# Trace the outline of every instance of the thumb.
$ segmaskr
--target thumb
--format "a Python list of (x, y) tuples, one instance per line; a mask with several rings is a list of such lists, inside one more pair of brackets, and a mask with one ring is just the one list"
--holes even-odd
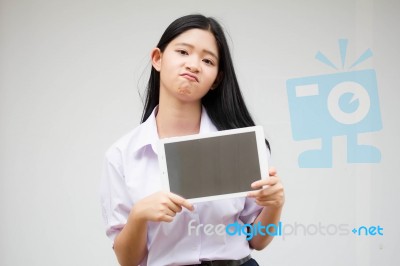
[(277, 171), (275, 167), (270, 167), (269, 170), (269, 176), (275, 176), (277, 173)]

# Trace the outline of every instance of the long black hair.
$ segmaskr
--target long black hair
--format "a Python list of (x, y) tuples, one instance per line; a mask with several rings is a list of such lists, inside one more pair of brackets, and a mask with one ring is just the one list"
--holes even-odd
[[(202, 99), (202, 104), (205, 107), (210, 118), (218, 130), (222, 130), (247, 127), (256, 125), (253, 120), (244, 101), (235, 73), (229, 48), (222, 27), (214, 18), (208, 17), (198, 14), (194, 15), (188, 15), (177, 19), (170, 24), (163, 34), (157, 46), (163, 52), (169, 43), (179, 35), (188, 30), (193, 29), (200, 29), (210, 31), (214, 36), (217, 43), (219, 55), (219, 72), (216, 85), (213, 90), (210, 90)], [(152, 67), (146, 93), (144, 108), (141, 121), (143, 123), (151, 114), (154, 108), (159, 104), (160, 86), (160, 73), (153, 67)], [(266, 139), (266, 144), (269, 149), (271, 148)]]

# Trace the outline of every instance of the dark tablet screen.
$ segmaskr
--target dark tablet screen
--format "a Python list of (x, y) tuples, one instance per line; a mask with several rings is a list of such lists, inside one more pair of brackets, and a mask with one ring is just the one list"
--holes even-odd
[(256, 132), (246, 132), (236, 134), (170, 143), (165, 143), (165, 151), (169, 181), (170, 188), (171, 192), (178, 194), (188, 199), (202, 197), (242, 192), (251, 190), (251, 183), (261, 178), (256, 136)]

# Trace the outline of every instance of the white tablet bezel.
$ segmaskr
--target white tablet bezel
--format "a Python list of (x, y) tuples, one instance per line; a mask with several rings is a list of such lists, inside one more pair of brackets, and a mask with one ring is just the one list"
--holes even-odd
[[(170, 188), (167, 167), (167, 163), (165, 151), (165, 144), (169, 143), (173, 143), (182, 141), (186, 141), (202, 139), (212, 137), (229, 135), (233, 135), (242, 133), (253, 132), (255, 133), (260, 170), (261, 179), (268, 179), (268, 163), (267, 148), (265, 142), (264, 132), (262, 126), (252, 126), (254, 127), (249, 127), (234, 129), (213, 132), (200, 134), (175, 137), (161, 139), (158, 143), (158, 157), (160, 169), (160, 175), (161, 179), (162, 189), (169, 192)], [(247, 196), (248, 191), (243, 191), (241, 192), (233, 193), (202, 197), (187, 199), (192, 203), (231, 198), (239, 197), (243, 197)]]

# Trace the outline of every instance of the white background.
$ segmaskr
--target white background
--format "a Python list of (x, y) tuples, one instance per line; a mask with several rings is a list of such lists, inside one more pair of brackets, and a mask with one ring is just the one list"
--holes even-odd
[[(300, 234), (277, 238), (264, 251), (252, 253), (262, 265), (400, 265), (399, 249), (400, 243), (398, 204), (400, 163), (398, 157), (400, 129), (398, 120), (400, 92), (399, 86), (400, 40), (400, 2), (396, 0), (282, 1), (127, 1), (94, 0), (66, 1), (44, 0), (0, 0), (0, 264), (5, 266), (40, 265), (117, 265), (109, 240), (105, 237), (98, 196), (98, 190), (104, 152), (112, 143), (139, 123), (142, 109), (138, 91), (143, 91), (149, 72), (149, 54), (168, 24), (180, 16), (197, 12), (216, 17), (225, 27), (228, 32), (236, 69), (244, 95), (257, 122), (263, 126), (272, 145), (273, 159), (286, 188), (286, 203), (282, 220), (286, 224), (346, 224), (350, 226), (379, 225), (384, 228), (384, 236), (314, 236)], [(382, 131), (360, 135), (360, 140), (380, 148), (383, 160), (378, 164), (347, 164), (346, 159), (346, 137), (336, 137), (333, 141), (333, 169), (300, 169), (296, 159), (300, 152), (319, 145), (317, 141), (296, 142), (292, 139), (285, 82), (289, 78), (336, 73), (331, 69), (313, 58), (319, 50), (335, 62), (340, 62), (338, 43), (339, 38), (349, 38), (348, 58), (352, 62), (369, 47), (375, 55), (355, 69), (375, 69), (377, 76), (383, 127)]]

